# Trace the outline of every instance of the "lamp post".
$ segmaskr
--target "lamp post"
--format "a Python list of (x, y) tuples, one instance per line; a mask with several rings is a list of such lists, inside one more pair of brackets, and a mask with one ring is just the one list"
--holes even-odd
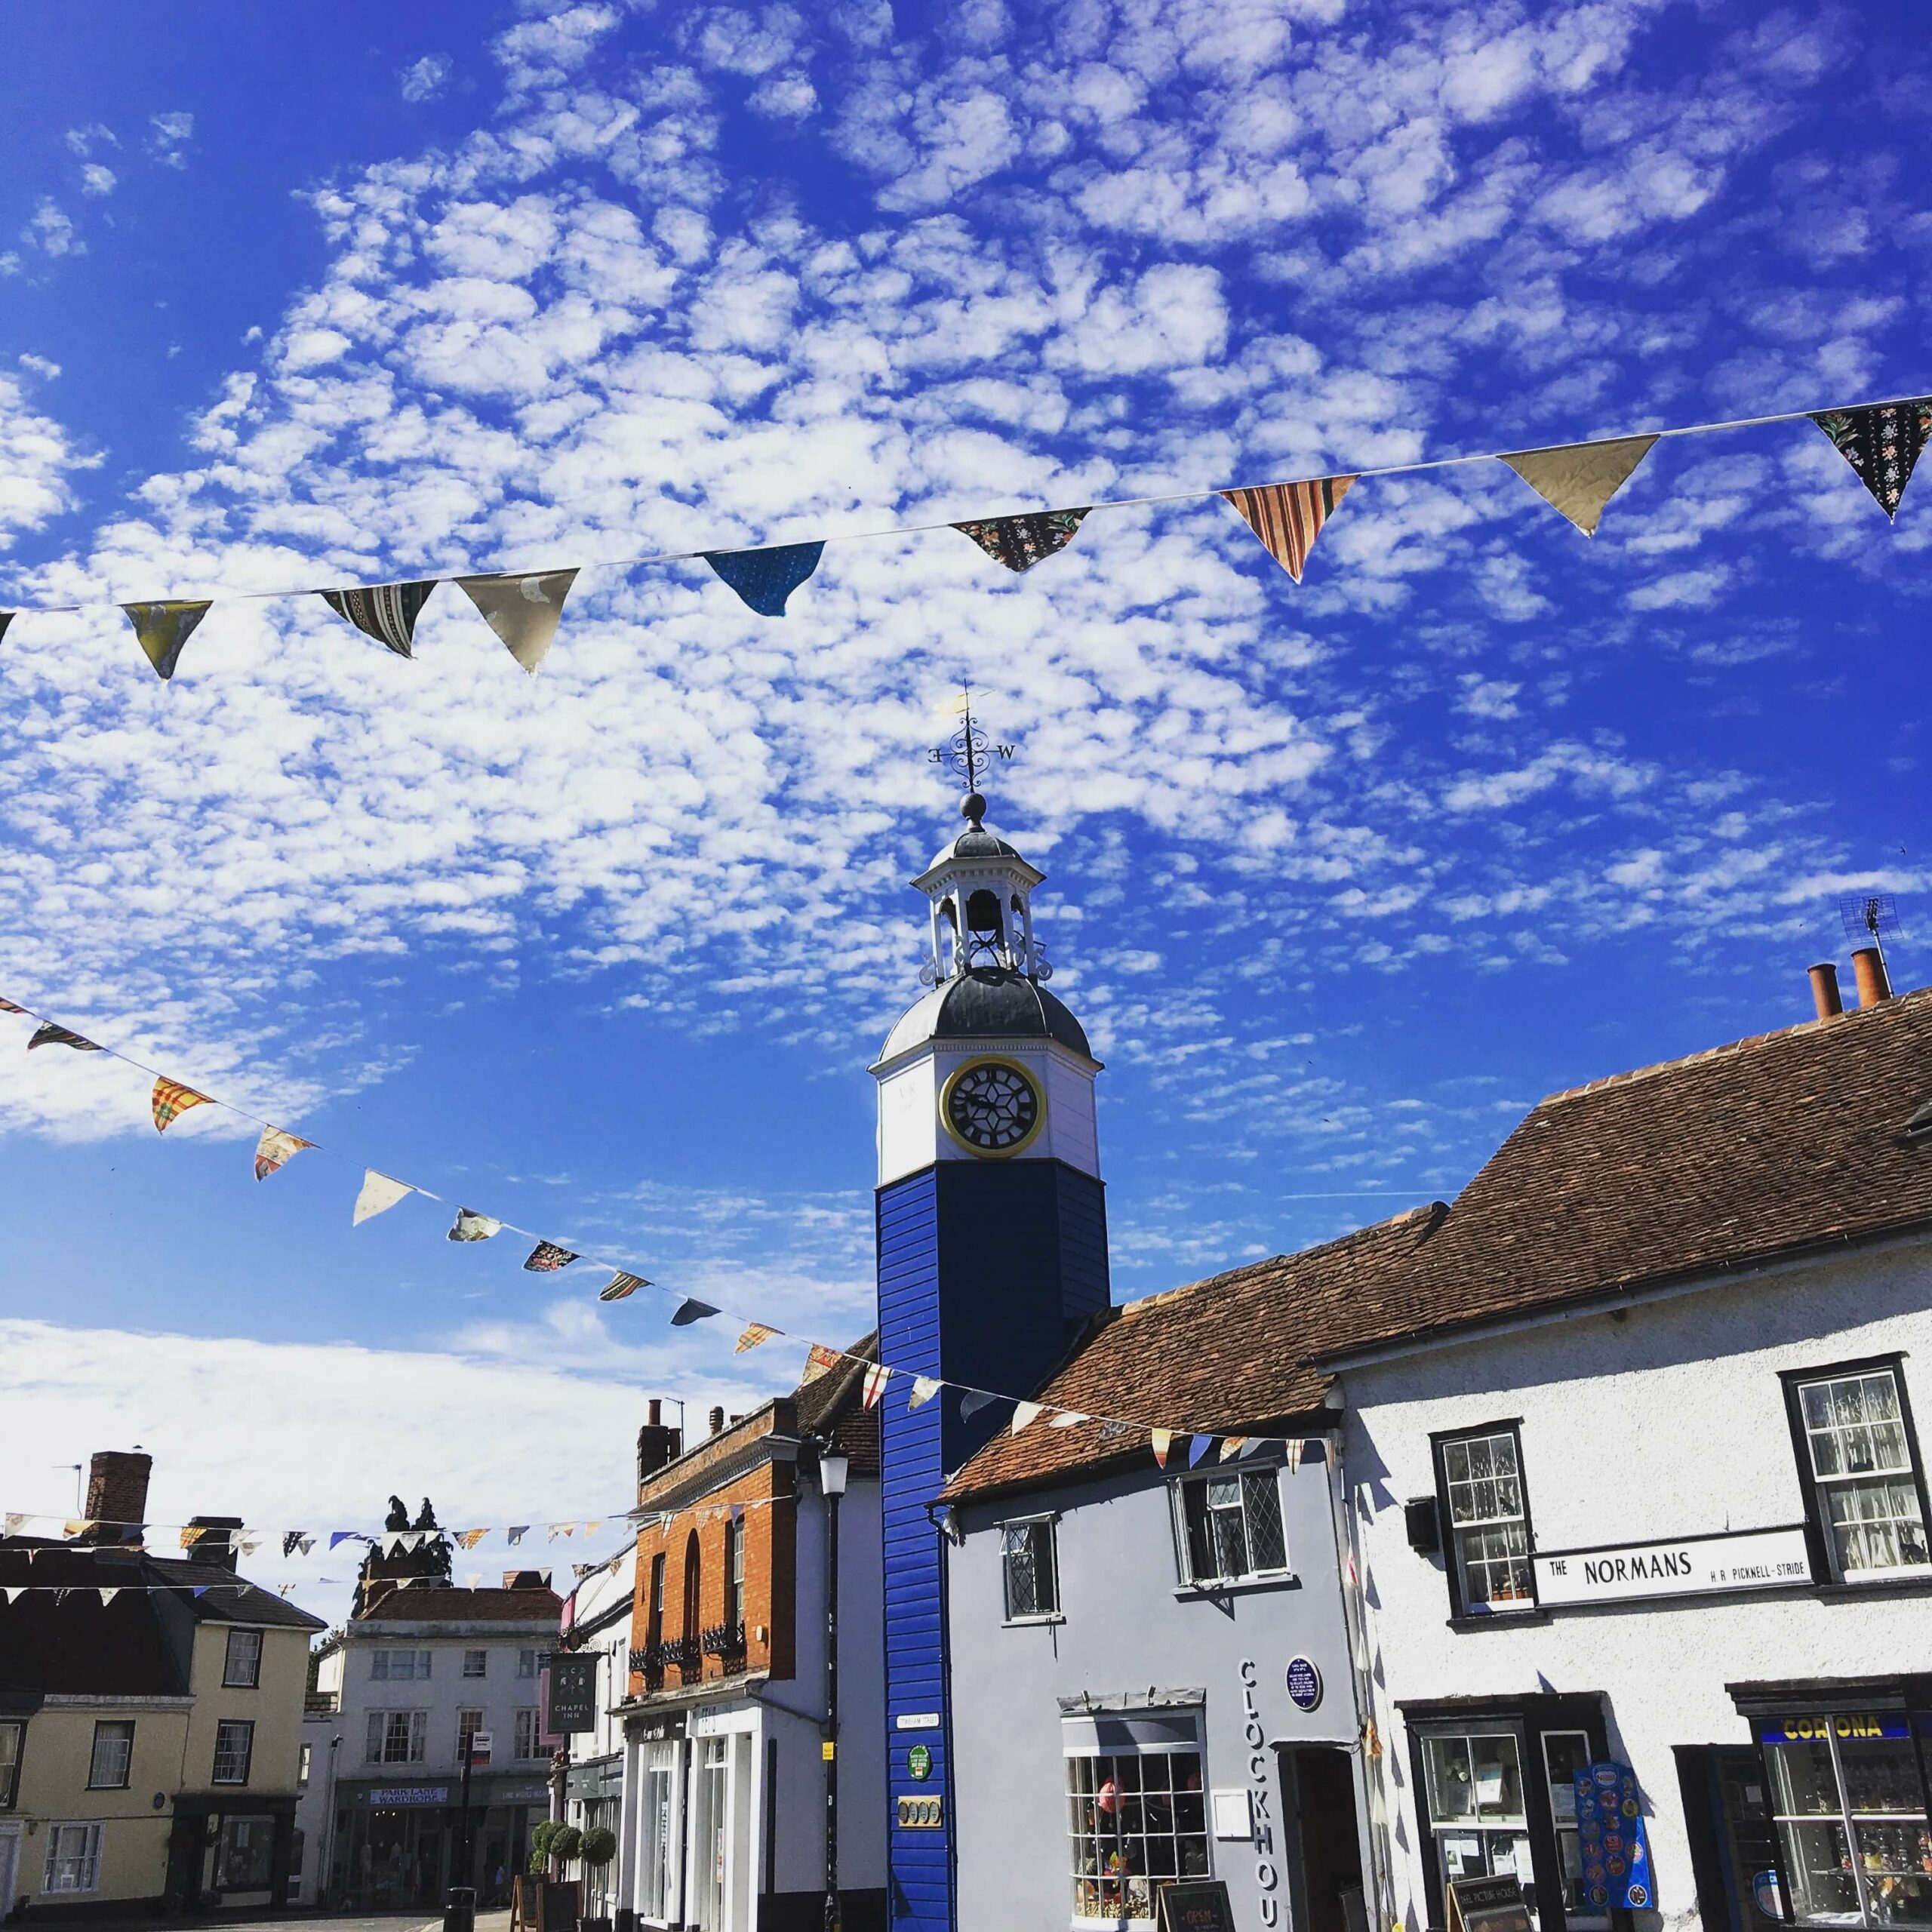
[(841, 1922), (838, 1868), (838, 1656), (839, 1575), (838, 1506), (847, 1487), (848, 1457), (827, 1444), (820, 1449), (818, 1478), (826, 1510), (826, 1718), (824, 1756), (826, 1771), (826, 1872), (823, 1924), (826, 1932), (838, 1932)]

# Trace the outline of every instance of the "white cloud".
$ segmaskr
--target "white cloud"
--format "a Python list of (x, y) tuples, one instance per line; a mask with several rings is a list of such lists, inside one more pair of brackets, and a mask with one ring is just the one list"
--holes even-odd
[(192, 137), (195, 121), (192, 112), (182, 109), (150, 115), (150, 137), (147, 145), (149, 155), (163, 165), (178, 168), (186, 167), (186, 146)]
[(49, 257), (57, 258), (87, 253), (86, 248), (72, 220), (50, 197), (42, 197), (20, 238)]
[(81, 171), (83, 192), (91, 196), (102, 197), (112, 193), (115, 187), (117, 178), (112, 170), (101, 164), (91, 163), (83, 167)]
[(401, 70), (398, 84), (403, 99), (413, 103), (432, 100), (442, 91), (452, 71), (452, 63), (448, 57), (437, 53), (423, 55)]

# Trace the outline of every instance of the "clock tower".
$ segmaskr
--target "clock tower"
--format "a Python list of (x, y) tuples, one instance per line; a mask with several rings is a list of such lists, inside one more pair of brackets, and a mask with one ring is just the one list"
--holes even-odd
[(894, 1026), (872, 1071), (878, 1086), (877, 1238), (880, 1359), (897, 1369), (881, 1409), (889, 1798), (888, 1915), (896, 1932), (955, 1932), (944, 1540), (928, 1509), (946, 1478), (1011, 1417), (1011, 1407), (949, 1386), (914, 1407), (913, 1376), (1016, 1399), (1029, 1397), (1060, 1361), (1083, 1321), (1109, 1301), (1104, 1200), (1099, 1169), (1094, 1083), (1100, 1069), (1078, 1019), (1044, 985), (1051, 972), (1033, 923), (1031, 898), (1044, 875), (984, 825), (987, 802), (975, 788), (961, 806), (967, 827), (912, 883), (928, 900), (930, 955), (921, 977), (930, 989)]

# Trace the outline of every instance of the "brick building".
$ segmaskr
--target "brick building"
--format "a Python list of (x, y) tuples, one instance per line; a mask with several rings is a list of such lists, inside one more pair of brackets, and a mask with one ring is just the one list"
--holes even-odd
[[(639, 1435), (638, 1537), (628, 1694), (620, 1708), (626, 1741), (618, 1897), (642, 1927), (694, 1926), (710, 1932), (773, 1932), (820, 1922), (825, 1885), (828, 1771), (836, 1761), (839, 1806), (839, 1878), (848, 1927), (881, 1921), (884, 1875), (883, 1724), (880, 1676), (881, 1595), (876, 1416), (862, 1403), (863, 1363), (856, 1358), (740, 1417), (713, 1411), (707, 1438), (689, 1447), (653, 1412)], [(828, 1719), (826, 1669), (828, 1514), (820, 1458), (829, 1449), (847, 1457), (849, 1489), (839, 1503), (839, 1696), (835, 1737)]]

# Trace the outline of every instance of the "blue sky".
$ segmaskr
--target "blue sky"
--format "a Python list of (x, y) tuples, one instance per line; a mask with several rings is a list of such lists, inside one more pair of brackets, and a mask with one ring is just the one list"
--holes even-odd
[[(1818, 432), (1801, 423), (1660, 444), (1587, 542), (1498, 465), (1362, 482), (1335, 515), (1299, 589), (1213, 500), (1095, 515), (1060, 557), (1014, 579), (950, 532), (834, 546), (782, 622), (752, 617), (700, 566), (585, 572), (543, 675), (528, 680), (454, 592), (438, 593), (403, 663), (307, 599), (219, 605), (163, 688), (112, 611), (20, 617), (0, 650), (0, 987), (326, 1143), (257, 1188), (242, 1130), (204, 1109), (156, 1140), (140, 1081), (97, 1060), (0, 1050), (3, 1504), (66, 1507), (58, 1463), (125, 1438), (157, 1451), (157, 1502), (308, 1521), (428, 1488), (476, 1521), (618, 1502), (639, 1392), (740, 1402), (794, 1358), (734, 1360), (715, 1329), (669, 1334), (649, 1297), (600, 1312), (587, 1280), (523, 1275), (509, 1241), (459, 1249), (418, 1201), (352, 1233), (347, 1211), (364, 1161), (810, 1334), (859, 1333), (870, 1293), (871, 1051), (916, 987), (920, 908), (904, 884), (955, 821), (923, 754), (961, 676), (1020, 754), (994, 789), (995, 821), (1050, 873), (1041, 926), (1101, 1055), (1116, 1293), (1146, 1294), (1456, 1188), (1543, 1092), (1805, 1017), (1804, 965), (1843, 950), (1835, 895), (1875, 886), (1900, 897), (1900, 980), (1924, 978), (1924, 626), (1932, 512), (1910, 495), (1894, 530)], [(12, 159), (0, 195), (0, 599), (27, 605), (582, 562), (1373, 466), (1932, 389), (1922, 297), (1932, 243), (1925, 52), (1900, 11), (1641, 4), (1422, 8), (1321, 0), (1065, 7), (195, 7), (19, 21), (2, 90)]]

